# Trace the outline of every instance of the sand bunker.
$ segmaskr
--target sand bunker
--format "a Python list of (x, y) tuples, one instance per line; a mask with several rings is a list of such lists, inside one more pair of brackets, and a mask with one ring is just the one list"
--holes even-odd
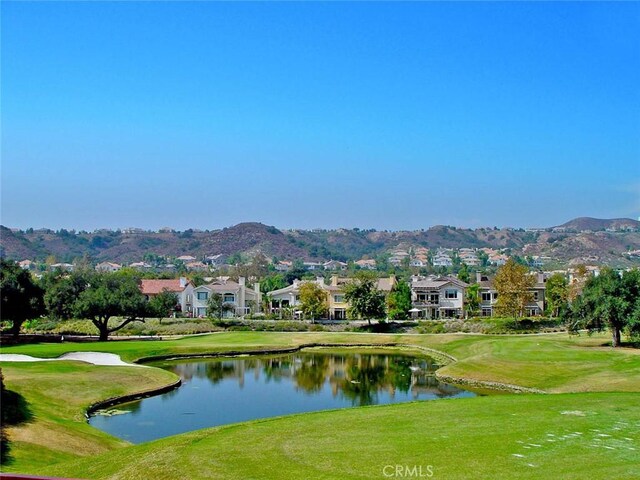
[(0, 361), (23, 362), (48, 361), (71, 360), (86, 362), (94, 365), (113, 366), (131, 366), (140, 367), (143, 365), (130, 364), (122, 361), (119, 355), (109, 353), (93, 352), (69, 352), (57, 358), (40, 358), (19, 354), (0, 354)]

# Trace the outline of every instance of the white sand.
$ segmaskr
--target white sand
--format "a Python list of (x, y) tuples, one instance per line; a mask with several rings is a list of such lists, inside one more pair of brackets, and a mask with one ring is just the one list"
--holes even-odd
[(69, 360), (81, 361), (95, 365), (116, 366), (131, 366), (140, 367), (143, 365), (130, 364), (122, 361), (119, 355), (109, 353), (93, 352), (69, 352), (57, 358), (52, 359), (46, 358), (40, 358), (19, 354), (0, 354), (0, 361), (21, 362), (52, 361)]

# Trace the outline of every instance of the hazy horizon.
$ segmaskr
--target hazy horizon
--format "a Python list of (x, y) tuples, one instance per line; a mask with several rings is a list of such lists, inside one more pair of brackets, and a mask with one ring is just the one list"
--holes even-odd
[(1, 2), (2, 199), (0, 224), (17, 228), (60, 228), (84, 230), (127, 228), (217, 229), (247, 220), (285, 228), (374, 228), (380, 230), (417, 230), (438, 224), (465, 227), (550, 227), (584, 215), (602, 218), (639, 218), (640, 207), (640, 3), (504, 2), (245, 3), (191, 2)]
[[(535, 226), (521, 225), (487, 225), (475, 227), (462, 225), (440, 224), (426, 225), (422, 227), (411, 229), (399, 229), (368, 227), (365, 228), (345, 225), (328, 228), (322, 227), (301, 228), (299, 227), (289, 227), (267, 224), (263, 222), (248, 220), (236, 222), (228, 225), (213, 227), (189, 227), (181, 229), (176, 228), (170, 225), (165, 225), (157, 227), (142, 227), (138, 225), (130, 225), (114, 227), (100, 227), (92, 229), (58, 226), (35, 226), (19, 227), (1, 224), (2, 226), (13, 229), (18, 229), (23, 231), (33, 227), (34, 230), (43, 229), (49, 229), (54, 231), (62, 229), (73, 230), (77, 232), (84, 231), (91, 232), (103, 229), (115, 231), (131, 228), (139, 228), (146, 231), (152, 232), (156, 232), (161, 229), (170, 228), (177, 232), (189, 230), (214, 231), (232, 227), (243, 224), (248, 224), (259, 223), (269, 227), (274, 227), (280, 230), (332, 230), (345, 229), (350, 230), (355, 229), (397, 232), (408, 231), (419, 231), (441, 226), (453, 227), (462, 229), (499, 228), (497, 229), (512, 228), (516, 229), (525, 228), (550, 228), (558, 226), (575, 219), (567, 219), (567, 222), (562, 222), (556, 225), (539, 225)], [(582, 216), (577, 218), (591, 218), (597, 220), (622, 220), (626, 219), (640, 222), (640, 216), (637, 220), (629, 217), (621, 217), (606, 219)]]

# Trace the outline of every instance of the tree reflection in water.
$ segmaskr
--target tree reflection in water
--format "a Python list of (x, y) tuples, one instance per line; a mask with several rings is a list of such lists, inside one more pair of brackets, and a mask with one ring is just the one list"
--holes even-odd
[(438, 367), (432, 358), (392, 354), (374, 354), (364, 353), (338, 354), (315, 352), (269, 357), (254, 357), (226, 359), (214, 359), (204, 362), (180, 362), (174, 364), (169, 368), (188, 382), (192, 377), (208, 379), (214, 385), (226, 379), (236, 379), (239, 385), (243, 387), (246, 374), (253, 374), (255, 380), (279, 382), (285, 378), (293, 381), (297, 390), (311, 395), (319, 392), (328, 384), (334, 396), (342, 396), (356, 406), (378, 404), (378, 393), (385, 390), (393, 398), (397, 392), (408, 394), (417, 399), (424, 395), (434, 395), (440, 398), (454, 396), (461, 392), (455, 386), (439, 383), (434, 374)]

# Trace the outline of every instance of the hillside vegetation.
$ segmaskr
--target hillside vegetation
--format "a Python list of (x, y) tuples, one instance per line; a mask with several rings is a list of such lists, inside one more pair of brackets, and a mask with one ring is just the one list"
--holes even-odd
[(126, 233), (120, 231), (72, 232), (65, 230), (40, 230), (14, 231), (0, 226), (0, 255), (16, 260), (30, 259), (41, 261), (52, 255), (59, 261), (69, 261), (85, 255), (96, 261), (106, 260), (122, 263), (139, 261), (148, 253), (166, 256), (190, 255), (200, 258), (206, 255), (231, 255), (239, 253), (249, 257), (260, 252), (270, 258), (312, 260), (357, 260), (366, 255), (373, 258), (393, 250), (424, 246), (432, 249), (440, 247), (453, 248), (473, 247), (509, 248), (514, 254), (529, 255), (545, 255), (562, 262), (584, 263), (585, 258), (595, 263), (623, 266), (633, 265), (633, 261), (624, 252), (640, 249), (640, 222), (628, 219), (603, 220), (582, 218), (574, 220), (554, 229), (533, 232), (522, 229), (488, 228), (468, 229), (445, 226), (434, 226), (428, 229), (413, 231), (385, 231), (350, 229), (318, 230), (282, 230), (258, 223), (243, 223), (219, 230), (172, 232), (148, 232)]

